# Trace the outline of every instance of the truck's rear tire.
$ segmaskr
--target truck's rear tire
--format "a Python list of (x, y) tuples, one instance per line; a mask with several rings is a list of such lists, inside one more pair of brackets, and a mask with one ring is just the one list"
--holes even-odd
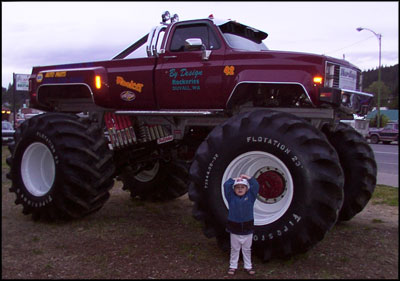
[(32, 214), (33, 219), (66, 219), (79, 218), (94, 212), (102, 207), (109, 197), (109, 190), (113, 185), (113, 179), (114, 167), (112, 159), (112, 153), (108, 148), (101, 128), (94, 124), (85, 124), (79, 121), (78, 117), (74, 115), (58, 113), (46, 113), (31, 118), (24, 122), (17, 130), (15, 136), (16, 143), (9, 146), (11, 154), (7, 161), (11, 168), (7, 176), (12, 182), (10, 190), (16, 194), (16, 204), (22, 204), (24, 214)]
[(291, 114), (266, 110), (261, 110), (240, 114), (215, 127), (198, 149), (191, 167), (190, 172), (192, 182), (189, 187), (189, 198), (194, 201), (193, 216), (205, 223), (204, 234), (208, 237), (216, 236), (219, 245), (226, 249), (229, 249), (229, 235), (225, 230), (228, 212), (228, 207), (223, 194), (223, 184), (228, 178), (237, 176), (243, 173), (256, 177), (260, 185), (260, 191), (254, 206), (255, 230), (253, 247), (255, 254), (265, 260), (288, 257), (306, 251), (323, 238), (326, 233), (336, 222), (343, 199), (343, 174), (337, 154), (321, 132), (303, 120)]
[(187, 193), (188, 187), (188, 169), (187, 165), (176, 160), (166, 161), (160, 159), (148, 164), (148, 168), (142, 169), (139, 173), (135, 173), (131, 166), (125, 167), (119, 177), (123, 183), (123, 189), (128, 190), (130, 193), (132, 198), (137, 197), (144, 200), (157, 201), (168, 201), (179, 197)]
[(344, 189), (344, 202), (339, 214), (339, 220), (344, 221), (349, 220), (357, 214), (362, 211), (370, 199), (376, 186), (377, 168), (373, 151), (363, 136), (350, 126), (346, 124), (340, 123), (335, 131), (324, 130), (330, 142), (337, 151), (344, 174), (345, 178)]

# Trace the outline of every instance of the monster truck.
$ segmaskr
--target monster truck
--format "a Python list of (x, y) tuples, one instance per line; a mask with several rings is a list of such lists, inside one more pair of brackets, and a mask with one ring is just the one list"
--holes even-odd
[[(12, 156), (7, 159), (10, 169), (8, 177), (12, 182), (10, 190), (16, 194), (16, 204), (22, 204), (24, 214), (31, 214), (34, 219), (69, 219), (82, 217), (98, 210), (104, 205), (115, 180), (120, 180), (131, 196), (151, 200), (170, 200), (187, 193), (194, 203), (193, 217), (203, 222), (206, 237), (216, 237), (217, 242), (224, 250), (229, 244), (229, 236), (225, 230), (228, 208), (223, 192), (223, 182), (242, 173), (255, 177), (261, 186), (254, 208), (255, 228), (253, 248), (256, 255), (265, 260), (303, 253), (322, 239), (338, 220), (349, 220), (364, 208), (373, 193), (376, 182), (376, 165), (373, 152), (363, 137), (350, 126), (340, 123), (340, 119), (349, 119), (355, 113), (365, 115), (370, 109), (372, 95), (361, 92), (361, 70), (346, 61), (320, 55), (269, 50), (263, 42), (267, 33), (231, 20), (222, 21), (209, 17), (205, 19), (182, 21), (166, 12), (161, 23), (136, 42), (110, 60), (60, 65), (34, 67), (29, 80), (30, 106), (47, 112), (27, 120), (16, 131), (15, 142), (9, 146)], [(142, 49), (146, 55), (134, 57)]]

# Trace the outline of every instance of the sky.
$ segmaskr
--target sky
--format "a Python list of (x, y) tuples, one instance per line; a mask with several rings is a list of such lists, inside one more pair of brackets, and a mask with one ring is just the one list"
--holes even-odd
[(382, 36), (381, 43), (381, 66), (390, 66), (398, 64), (399, 46), (399, 1), (359, 2), (250, 2), (203, 1), (173, 2), (162, 1), (156, 2), (83, 2), (79, 1), (65, 2), (30, 2), (2, 2), (2, 86), (6, 88), (12, 81), (12, 73), (30, 74), (33, 66), (96, 61), (110, 59), (149, 32), (152, 27), (159, 25), (162, 12), (169, 11), (171, 15), (178, 13), (180, 21), (195, 19), (206, 18), (212, 13), (216, 19), (232, 19), (270, 34), (264, 42), (270, 50), (293, 51), (320, 54), (338, 58), (344, 58), (364, 71), (377, 68), (379, 64), (379, 41), (373, 32), (365, 29), (359, 32), (355, 29), (359, 27), (367, 28)]

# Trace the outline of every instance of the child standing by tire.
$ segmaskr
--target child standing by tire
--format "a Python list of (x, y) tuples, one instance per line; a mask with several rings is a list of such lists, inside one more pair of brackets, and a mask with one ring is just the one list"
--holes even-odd
[(233, 275), (238, 267), (239, 254), (241, 248), (244, 262), (244, 267), (248, 274), (252, 275), (256, 274), (252, 267), (251, 256), (251, 247), (253, 238), (254, 226), (254, 216), (253, 212), (255, 200), (258, 193), (259, 187), (257, 180), (246, 175), (242, 174), (237, 178), (229, 178), (224, 184), (224, 193), (229, 206), (228, 220), (226, 229), (230, 234), (231, 249), (230, 260), (230, 267), (227, 274)]

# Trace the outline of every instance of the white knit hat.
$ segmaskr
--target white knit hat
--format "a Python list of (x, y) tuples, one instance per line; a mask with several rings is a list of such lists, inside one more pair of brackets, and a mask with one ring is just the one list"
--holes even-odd
[(248, 180), (240, 178), (236, 179), (233, 185), (233, 189), (235, 185), (241, 184), (247, 186), (247, 188), (250, 188), (250, 186), (248, 182)]

